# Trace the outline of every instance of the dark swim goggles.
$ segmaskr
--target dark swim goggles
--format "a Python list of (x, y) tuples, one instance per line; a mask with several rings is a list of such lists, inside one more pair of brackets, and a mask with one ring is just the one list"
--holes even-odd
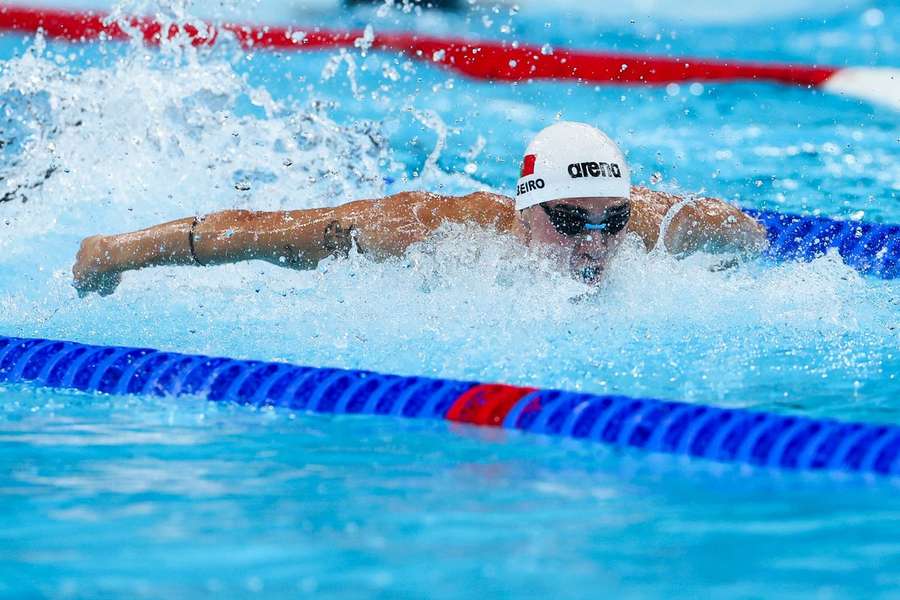
[(546, 203), (540, 204), (556, 231), (562, 235), (571, 236), (597, 231), (606, 235), (615, 235), (621, 231), (627, 226), (630, 215), (630, 203), (626, 202), (622, 204), (607, 208), (601, 217), (592, 217), (586, 209), (574, 205), (562, 204), (550, 206)]

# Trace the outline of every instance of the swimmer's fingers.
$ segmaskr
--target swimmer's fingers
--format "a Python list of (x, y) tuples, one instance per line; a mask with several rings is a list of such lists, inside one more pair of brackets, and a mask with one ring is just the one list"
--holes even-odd
[(117, 272), (110, 273), (102, 273), (99, 284), (96, 289), (97, 293), (102, 296), (107, 296), (114, 293), (121, 281), (121, 273)]
[(92, 291), (88, 276), (83, 268), (81, 264), (81, 253), (79, 252), (78, 258), (72, 269), (73, 275), (72, 284), (78, 294), (79, 298), (84, 298), (88, 293)]
[(75, 288), (79, 298), (85, 298), (90, 293), (94, 291), (92, 283), (85, 275), (83, 272), (75, 272), (72, 283), (73, 287)]
[(93, 291), (101, 296), (107, 296), (114, 293), (121, 281), (121, 273), (117, 272), (94, 272), (87, 276), (76, 277), (73, 281), (73, 286), (76, 288), (79, 298), (83, 298)]

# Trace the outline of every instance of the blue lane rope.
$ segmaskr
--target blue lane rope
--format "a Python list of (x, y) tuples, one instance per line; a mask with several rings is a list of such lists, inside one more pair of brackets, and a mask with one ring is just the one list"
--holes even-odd
[(405, 377), (364, 371), (294, 366), (288, 364), (191, 355), (140, 348), (105, 347), (53, 340), (0, 337), (0, 381), (112, 394), (137, 394), (180, 397), (188, 396), (260, 406), (269, 405), (322, 413), (390, 415), (411, 418), (445, 419), (556, 436), (563, 436), (663, 453), (687, 455), (717, 461), (788, 470), (818, 470), (894, 475), (900, 474), (900, 426), (854, 423), (613, 395), (598, 395), (419, 377)]
[(846, 264), (862, 273), (885, 279), (900, 278), (900, 224), (882, 224), (851, 220), (841, 221), (825, 217), (806, 216), (759, 210), (744, 210), (755, 217), (767, 228), (770, 245), (769, 255), (776, 260), (803, 260), (808, 261), (823, 255), (831, 248), (836, 249)]

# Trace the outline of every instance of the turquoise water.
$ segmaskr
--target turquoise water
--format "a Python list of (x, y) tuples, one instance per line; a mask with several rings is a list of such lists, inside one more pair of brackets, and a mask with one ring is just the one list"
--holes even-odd
[[(748, 264), (728, 272), (711, 272), (708, 255), (678, 261), (625, 248), (603, 289), (593, 294), (508, 241), (472, 229), (450, 229), (396, 261), (377, 265), (359, 257), (299, 274), (256, 263), (210, 269), (164, 269), (129, 274), (115, 296), (78, 300), (68, 280), (78, 239), (215, 209), (319, 206), (406, 188), (510, 191), (527, 138), (558, 117), (598, 124), (622, 144), (639, 182), (665, 190), (715, 195), (753, 207), (900, 222), (897, 112), (812, 91), (759, 84), (641, 89), (546, 83), (515, 86), (474, 82), (430, 66), (379, 53), (245, 54), (232, 47), (202, 52), (176, 47), (150, 52), (123, 44), (73, 46), (0, 36), (0, 187), (13, 194), (0, 208), (0, 332), (324, 365), (650, 396), (819, 416), (897, 423), (899, 283), (863, 278), (830, 255), (809, 264)], [(181, 596), (220, 592), (226, 595), (435, 596), (695, 597), (709, 589), (719, 597), (891, 595), (899, 594), (895, 483), (777, 474), (615, 451), (577, 443), (402, 420), (316, 416), (165, 399), (101, 397), (5, 388), (0, 418), (0, 489), (0, 594), (12, 597)], [(900, 64), (898, 7), (860, 2), (845, 6), (795, 2), (722, 21), (719, 11), (699, 3), (650, 19), (638, 4), (615, 13), (476, 5), (462, 16), (407, 15), (395, 10), (315, 13), (320, 26), (399, 29), (625, 51), (855, 65)]]

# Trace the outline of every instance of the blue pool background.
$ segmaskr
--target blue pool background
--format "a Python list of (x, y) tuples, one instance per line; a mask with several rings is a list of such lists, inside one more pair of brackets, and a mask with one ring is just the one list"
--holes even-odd
[[(641, 183), (684, 193), (700, 191), (756, 207), (900, 223), (897, 112), (808, 90), (753, 84), (648, 89), (476, 83), (439, 69), (382, 55), (351, 53), (357, 94), (338, 53), (245, 55), (230, 47), (197, 56), (176, 48), (150, 53), (126, 47), (49, 45), (39, 57), (20, 57), (33, 41), (5, 35), (0, 40), (1, 131), (17, 141), (0, 148), (0, 173), (19, 182), (29, 201), (0, 204), (0, 325), (4, 333), (389, 371), (660, 397), (869, 421), (897, 423), (898, 283), (861, 277), (832, 256), (806, 265), (749, 264), (732, 272), (710, 273), (708, 256), (680, 262), (627, 250), (601, 294), (574, 301), (587, 290), (480, 232), (454, 230), (397, 261), (377, 266), (361, 258), (300, 274), (254, 264), (199, 271), (169, 269), (131, 274), (113, 297), (76, 300), (67, 273), (79, 238), (225, 207), (271, 208), (313, 206), (377, 194), (405, 187), (509, 190), (528, 136), (558, 116), (596, 123), (622, 143)], [(0, 521), (0, 594), (62, 597), (293, 594), (316, 592), (330, 596), (698, 596), (894, 596), (899, 592), (895, 483), (765, 473), (432, 423), (317, 416), (159, 399), (98, 397), (13, 387), (4, 389), (0, 423), (0, 488), (7, 514)], [(725, 22), (700, 2), (651, 18), (638, 4), (614, 14), (477, 6), (463, 16), (321, 11), (314, 16), (322, 26), (403, 29), (622, 51), (848, 65), (898, 65), (898, 7), (889, 3), (811, 4), (798, 1)], [(273, 18), (303, 22), (303, 15), (271, 8)]]

